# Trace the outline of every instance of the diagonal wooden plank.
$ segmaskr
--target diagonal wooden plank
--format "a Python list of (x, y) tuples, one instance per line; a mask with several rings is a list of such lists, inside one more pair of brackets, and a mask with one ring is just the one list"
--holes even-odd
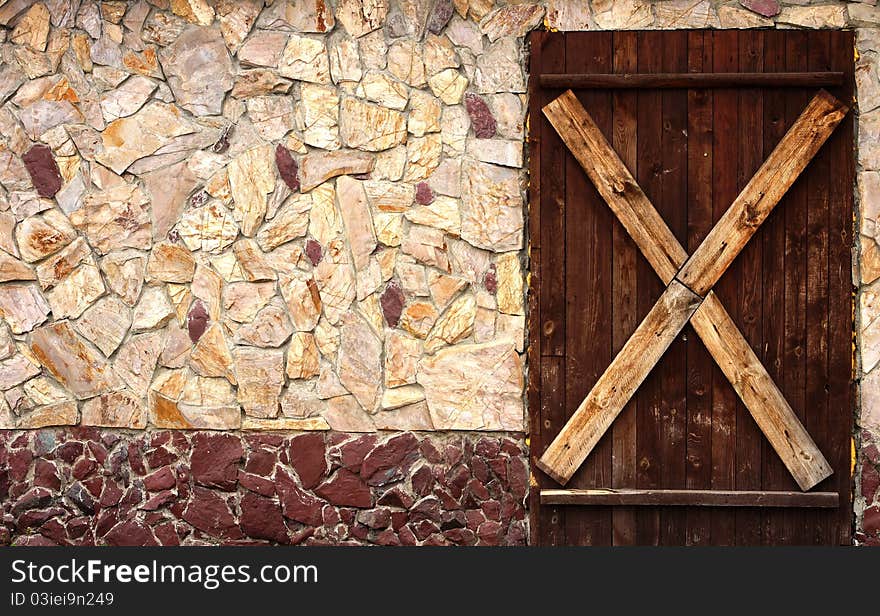
[(847, 107), (823, 90), (816, 95), (767, 159), (780, 167), (776, 169), (766, 161), (719, 222), (732, 236), (729, 241), (713, 230), (682, 268), (681, 272), (689, 271), (692, 284), (704, 290), (696, 301), (682, 293), (680, 278), (675, 278), (579, 407), (536, 464), (543, 471), (560, 483), (565, 484), (602, 436), (634, 392), (690, 318), (690, 314), (682, 320), (682, 315), (693, 312), (700, 303), (700, 298), (707, 293), (812, 158), (846, 113)]
[(543, 471), (559, 483), (566, 484), (605, 432), (698, 307), (702, 299), (674, 279), (599, 379), (590, 392), (536, 464)]
[(701, 297), (706, 295), (770, 213), (844, 117), (849, 107), (822, 89), (813, 98), (792, 126), (729, 208), (677, 274), (677, 278)]
[[(699, 336), (752, 415), (756, 422), (801, 488), (806, 491), (831, 474), (831, 467), (716, 296), (710, 292), (691, 320)], [(621, 221), (663, 281), (668, 283), (687, 258), (685, 251), (582, 105), (569, 89), (544, 108), (545, 114), (615, 214)]]

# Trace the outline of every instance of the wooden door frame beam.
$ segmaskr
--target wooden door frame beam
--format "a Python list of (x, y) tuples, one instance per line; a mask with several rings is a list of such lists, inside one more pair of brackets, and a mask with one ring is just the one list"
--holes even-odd
[(754, 87), (772, 88), (777, 87), (835, 87), (843, 85), (846, 75), (840, 71), (815, 71), (811, 72), (726, 73), (716, 72), (630, 74), (574, 73), (554, 74), (543, 74), (537, 77), (539, 85), (546, 88), (598, 89), (688, 89)]

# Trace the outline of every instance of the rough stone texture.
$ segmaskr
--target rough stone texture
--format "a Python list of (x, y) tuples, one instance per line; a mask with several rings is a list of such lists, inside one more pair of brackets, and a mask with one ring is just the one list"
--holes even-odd
[(526, 450), (523, 441), (507, 437), (454, 435), (426, 437), (407, 432), (381, 438), (334, 433), (287, 436), (281, 434), (233, 435), (163, 431), (137, 435), (90, 427), (0, 432), (0, 545), (242, 545), (265, 544), (340, 545), (526, 545), (528, 538), (525, 504), (528, 492)]

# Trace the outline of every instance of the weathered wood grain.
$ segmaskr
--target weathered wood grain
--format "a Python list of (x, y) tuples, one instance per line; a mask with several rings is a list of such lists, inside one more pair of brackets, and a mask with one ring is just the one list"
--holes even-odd
[(677, 506), (775, 508), (837, 508), (839, 500), (838, 492), (818, 492), (806, 493), (791, 491), (731, 490), (683, 490), (661, 489), (653, 490), (631, 489), (591, 489), (587, 490), (565, 489), (548, 489), (540, 491), (541, 504), (595, 506)]

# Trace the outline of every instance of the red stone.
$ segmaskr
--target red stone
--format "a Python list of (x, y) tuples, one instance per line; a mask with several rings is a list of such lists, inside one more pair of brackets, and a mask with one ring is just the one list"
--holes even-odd
[(296, 472), (304, 489), (313, 489), (326, 475), (328, 470), (324, 437), (321, 433), (312, 433), (298, 436), (291, 439), (288, 454), (290, 464)]
[(780, 6), (776, 0), (740, 0), (740, 4), (744, 7), (758, 14), (770, 18), (780, 13)]
[(57, 164), (50, 148), (40, 143), (30, 148), (22, 157), (25, 166), (31, 177), (32, 183), (40, 196), (49, 199), (53, 198), (62, 185), (62, 178)]
[(388, 527), (391, 522), (391, 514), (389, 510), (384, 508), (371, 509), (373, 510), (361, 511), (357, 514), (357, 521), (365, 526), (375, 530), (380, 530)]
[(432, 443), (430, 439), (426, 438), (420, 442), (420, 451), (423, 457), (429, 462), (433, 464), (440, 464), (444, 462), (443, 453)]
[(20, 529), (24, 529), (41, 526), (48, 520), (57, 516), (64, 515), (68, 511), (60, 507), (53, 507), (45, 509), (34, 509), (26, 511), (19, 516), (16, 521), (16, 526)]
[(225, 490), (234, 490), (237, 484), (238, 472), (238, 466), (244, 453), (240, 439), (234, 435), (224, 434), (198, 433), (192, 438), (193, 448), (191, 458), (191, 472), (196, 483), (210, 487), (215, 487)]
[(315, 240), (310, 238), (305, 242), (305, 253), (309, 259), (313, 266), (317, 266), (321, 261), (323, 256), (323, 250), (320, 243)]
[(401, 545), (401, 541), (395, 532), (389, 528), (379, 533), (374, 540), (377, 545), (388, 546), (396, 546)]
[(179, 458), (178, 456), (166, 447), (160, 446), (146, 452), (144, 457), (149, 467), (155, 469), (169, 465)]
[(430, 205), (435, 199), (435, 195), (433, 191), (426, 182), (420, 182), (416, 185), (415, 198), (416, 203), (423, 205)]
[(41, 459), (37, 459), (34, 468), (34, 475), (33, 484), (36, 486), (41, 486), (54, 491), (60, 490), (61, 482), (57, 473), (57, 469), (54, 463)]
[(88, 442), (88, 448), (91, 453), (96, 461), (101, 465), (103, 465), (107, 459), (108, 453), (107, 449), (101, 443), (94, 441)]
[(136, 474), (141, 476), (145, 475), (147, 471), (143, 461), (142, 444), (140, 441), (134, 441), (129, 443), (127, 457), (130, 467)]
[(471, 472), (475, 478), (484, 483), (488, 483), (492, 478), (492, 474), (486, 461), (480, 457), (474, 457), (471, 461)]
[(279, 467), (276, 471), (275, 480), (276, 488), (282, 507), (283, 516), (289, 519), (313, 526), (320, 526), (323, 520), (322, 511), (324, 503), (311, 494), (301, 489), (287, 473)]
[(158, 545), (158, 542), (150, 529), (136, 520), (128, 520), (118, 524), (111, 529), (104, 537), (108, 544), (116, 546), (149, 546)]
[(471, 92), (467, 92), (464, 97), (466, 107), (474, 132), (475, 137), (480, 138), (491, 138), (495, 136), (497, 128), (497, 123), (491, 111), (485, 101), (479, 96)]
[(414, 546), (418, 544), (418, 541), (415, 535), (409, 525), (408, 525), (401, 528), (398, 532), (398, 536), (400, 541), (402, 545), (407, 546)]
[(454, 6), (452, 0), (437, 0), (426, 22), (426, 30), (438, 36), (448, 23), (452, 17), (454, 12)]
[(344, 443), (338, 447), (339, 460), (343, 466), (354, 472), (359, 472), (362, 464), (365, 457), (374, 446), (378, 439), (376, 435), (366, 435)]
[(243, 496), (240, 504), (241, 510), (240, 527), (247, 536), (257, 539), (264, 539), (283, 544), (289, 543), (288, 531), (283, 519), (280, 504), (271, 499), (249, 492)]
[(393, 280), (388, 284), (383, 292), (380, 296), (380, 305), (382, 309), (384, 318), (388, 326), (393, 328), (397, 326), (405, 303), (405, 296), (401, 288), (397, 282)]
[(21, 512), (33, 509), (43, 508), (53, 501), (53, 495), (51, 491), (42, 487), (36, 487), (29, 490), (19, 497), (10, 510), (13, 515), (17, 515)]
[(104, 488), (100, 500), (100, 505), (103, 507), (110, 507), (118, 504), (123, 494), (122, 488), (116, 483), (112, 481), (105, 481)]
[(445, 530), (444, 533), (445, 538), (457, 545), (474, 545), (477, 539), (475, 534), (472, 530), (465, 528), (455, 528), (453, 529)]
[(285, 147), (278, 143), (275, 153), (275, 159), (279, 174), (291, 191), (296, 192), (300, 190), (300, 181), (298, 175), (298, 166), (296, 161)]
[(404, 511), (396, 511), (391, 513), (391, 527), (396, 531), (400, 529), (404, 525), (408, 522), (408, 512)]
[(140, 508), (146, 511), (154, 511), (161, 508), (177, 499), (177, 494), (171, 490), (165, 490), (159, 492), (146, 501)]
[(409, 524), (404, 528), (411, 528), (416, 537), (420, 540), (423, 541), (433, 534), (440, 531), (439, 526), (433, 522), (425, 519), (418, 522)]
[(425, 496), (429, 494), (433, 488), (434, 484), (433, 474), (428, 466), (421, 466), (416, 472), (412, 474), (412, 485), (414, 493), (419, 496)]
[(226, 501), (215, 492), (208, 489), (196, 486), (193, 491), (193, 496), (187, 505), (182, 517), (188, 523), (213, 537), (224, 538), (240, 538), (241, 534), (233, 516)]
[(200, 299), (196, 299), (194, 302), (187, 315), (187, 324), (188, 334), (192, 342), (196, 344), (207, 328), (209, 317), (208, 313), (204, 305)]
[(526, 463), (522, 458), (512, 457), (508, 463), (508, 478), (511, 494), (520, 500), (524, 499), (528, 491), (528, 482), (529, 472)]
[(401, 479), (418, 457), (418, 441), (412, 433), (406, 433), (390, 438), (387, 442), (374, 448), (365, 458), (360, 473), (366, 480), (369, 485), (383, 485)]
[(864, 510), (862, 528), (866, 534), (872, 534), (880, 536), (880, 506), (873, 506)]
[(180, 540), (172, 523), (168, 522), (169, 523), (160, 524), (154, 527), (153, 526), (153, 531), (160, 545), (165, 546), (176, 546), (180, 545)]
[(410, 495), (402, 491), (399, 487), (395, 486), (386, 492), (378, 499), (377, 504), (380, 505), (407, 509), (412, 506), (414, 500)]
[(476, 535), (479, 537), (479, 545), (496, 546), (501, 545), (503, 534), (503, 526), (497, 521), (490, 520), (483, 523), (479, 528)]
[(71, 464), (84, 453), (84, 444), (73, 441), (71, 442), (67, 442), (56, 448), (54, 452), (55, 456), (61, 459), (66, 463)]
[(496, 268), (495, 264), (491, 264), (484, 276), (483, 285), (488, 293), (495, 294), (497, 291), (497, 281)]
[(156, 492), (173, 487), (176, 483), (176, 479), (172, 470), (168, 467), (164, 467), (159, 470), (149, 475), (144, 478), (144, 487), (149, 492)]
[(865, 499), (866, 503), (872, 503), (880, 485), (880, 474), (875, 466), (867, 462), (862, 464), (861, 479), (861, 491), (862, 495)]
[(365, 508), (372, 506), (372, 496), (369, 486), (359, 477), (345, 468), (337, 471), (331, 478), (320, 485), (315, 489), (315, 493), (329, 502), (338, 506), (347, 506)]
[(242, 471), (239, 471), (239, 482), (241, 486), (253, 492), (269, 497), (275, 495), (275, 484), (272, 480)]
[(496, 500), (487, 500), (481, 503), (480, 507), (486, 518), (490, 520), (501, 521), (501, 504)]
[(245, 463), (244, 470), (250, 473), (266, 477), (270, 476), (275, 467), (276, 460), (275, 453), (266, 449), (259, 448), (248, 451), (247, 459)]
[(93, 460), (86, 458), (77, 461), (72, 470), (73, 478), (79, 479), (83, 479), (91, 475), (98, 467), (97, 463)]
[(418, 521), (428, 519), (437, 522), (441, 522), (441, 504), (437, 497), (432, 495), (419, 500), (410, 510), (410, 521)]

